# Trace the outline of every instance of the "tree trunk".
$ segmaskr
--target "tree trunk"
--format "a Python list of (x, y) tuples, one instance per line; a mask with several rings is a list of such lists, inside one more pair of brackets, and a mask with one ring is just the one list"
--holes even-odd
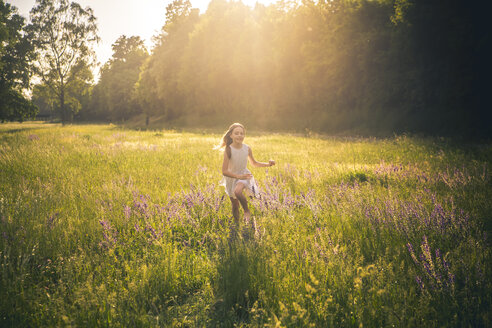
[(65, 125), (66, 123), (66, 115), (64, 99), (64, 92), (63, 83), (62, 81), (62, 86), (60, 92), (60, 109), (61, 115), (62, 125)]
[(62, 125), (65, 125), (67, 120), (67, 115), (65, 107), (65, 95), (64, 80), (63, 76), (60, 76), (60, 107), (61, 113)]

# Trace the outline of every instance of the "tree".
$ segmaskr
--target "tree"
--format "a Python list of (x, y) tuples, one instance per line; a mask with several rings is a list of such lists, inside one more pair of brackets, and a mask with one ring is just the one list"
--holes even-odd
[(113, 52), (113, 57), (102, 67), (100, 80), (95, 88), (95, 92), (93, 96), (97, 98), (96, 104), (99, 112), (106, 112), (106, 118), (113, 120), (125, 120), (140, 112), (138, 104), (135, 100), (134, 90), (135, 84), (139, 79), (140, 67), (148, 56), (147, 50), (142, 39), (137, 36), (127, 37), (124, 35), (118, 38), (112, 46)]
[(186, 111), (203, 122), (205, 118), (217, 121), (215, 115), (228, 121), (235, 119), (248, 123), (249, 117), (256, 117), (266, 112), (253, 113), (254, 109), (260, 108), (259, 104), (263, 93), (261, 79), (258, 79), (258, 73), (263, 74), (264, 54), (260, 34), (259, 25), (250, 8), (240, 2), (227, 2), (223, 0), (215, 0), (210, 2), (208, 9), (189, 35), (187, 47), (183, 51), (181, 68), (178, 81), (187, 98)]
[[(89, 65), (82, 60), (78, 65), (73, 67), (71, 71), (68, 75), (67, 82), (65, 86), (65, 105), (67, 110), (74, 114), (78, 113), (82, 108), (86, 107), (90, 99), (90, 90), (92, 86), (93, 75)], [(46, 83), (40, 83), (34, 86), (32, 94), (32, 101), (40, 110), (40, 114), (47, 115), (53, 118), (55, 114), (62, 114), (55, 112), (60, 109), (59, 104), (59, 100), (53, 89)]]
[(50, 88), (52, 94), (56, 99), (55, 103), (60, 112), (63, 124), (73, 120), (73, 115), (80, 107), (75, 105), (79, 102), (68, 90), (71, 84), (87, 75), (86, 66), (91, 66), (94, 53), (91, 48), (92, 44), (98, 41), (96, 19), (91, 8), (83, 8), (77, 3), (66, 0), (37, 0), (36, 4), (30, 13), (32, 22), (29, 26), (29, 33), (36, 47), (37, 57), (34, 63), (35, 72), (46, 86)]
[(182, 64), (183, 51), (188, 44), (189, 35), (193, 30), (196, 23), (199, 19), (199, 14), (198, 9), (193, 9), (189, 0), (175, 0), (166, 7), (166, 22), (158, 39), (152, 55), (144, 64), (136, 89), (137, 93), (137, 98), (148, 117), (152, 114), (162, 114), (168, 121), (172, 121), (182, 115), (187, 98), (183, 93), (183, 89), (179, 84), (179, 75), (181, 70)]
[(29, 61), (33, 55), (33, 47), (24, 33), (24, 18), (20, 16), (16, 13), (16, 8), (0, 0), (0, 122), (17, 120), (21, 122), (29, 118), (35, 117), (37, 110), (30, 100), (24, 96), (23, 91), (29, 87), (30, 76)]
[(144, 63), (136, 89), (137, 97), (145, 113), (159, 114), (171, 124), (215, 125), (225, 121), (240, 121), (264, 128), (307, 129), (332, 133), (351, 132), (381, 135), (404, 132), (490, 134), (491, 99), (489, 95), (491, 30), (486, 28), (488, 12), (459, 0), (305, 0), (299, 1), (283, 0), (267, 6), (257, 4), (253, 10), (239, 1), (213, 0), (204, 14), (198, 15), (187, 0), (175, 0), (167, 8), (165, 24), (150, 57)]

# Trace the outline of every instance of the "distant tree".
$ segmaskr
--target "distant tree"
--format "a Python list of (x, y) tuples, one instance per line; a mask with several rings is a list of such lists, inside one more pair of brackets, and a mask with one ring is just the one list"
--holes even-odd
[(268, 88), (257, 88), (263, 86), (257, 78), (259, 74), (265, 73), (261, 64), (267, 54), (262, 51), (258, 25), (249, 7), (239, 2), (229, 2), (222, 0), (212, 0), (207, 11), (196, 25), (190, 36), (182, 57), (181, 71), (178, 76), (181, 87), (186, 93), (188, 101), (187, 108), (194, 116), (198, 116), (200, 121), (211, 116), (223, 117), (228, 121), (234, 117), (244, 122), (251, 117), (261, 115), (263, 111), (253, 114), (251, 110), (258, 108), (257, 101)]
[(150, 55), (143, 63), (140, 69), (140, 72), (138, 80), (135, 85), (134, 94), (135, 98), (134, 98), (139, 105), (146, 117), (146, 126), (148, 126), (151, 116), (154, 115), (165, 112), (165, 108), (161, 101), (159, 100), (159, 96), (156, 88), (155, 77), (152, 73), (149, 67), (153, 62)]
[(53, 119), (53, 115), (56, 108), (54, 101), (56, 99), (50, 93), (50, 89), (46, 85), (42, 84), (37, 84), (33, 86), (32, 95), (32, 101), (39, 110), (38, 115), (39, 119), (46, 119), (48, 118)]
[(265, 128), (294, 129), (308, 129), (332, 133), (345, 132), (382, 135), (405, 132), (412, 132), (490, 135), (491, 99), (489, 95), (491, 33), (487, 26), (487, 11), (459, 0), (301, 0), (282, 0), (268, 6), (258, 4), (252, 9), (238, 1), (212, 0), (206, 12), (201, 15), (186, 0), (174, 0), (167, 8), (165, 24), (150, 57), (144, 62), (136, 88), (136, 97), (146, 115), (159, 115), (174, 124), (215, 125), (237, 120)]
[(55, 103), (59, 110), (63, 124), (73, 120), (73, 115), (80, 108), (78, 105), (79, 101), (69, 89), (76, 90), (73, 85), (86, 80), (87, 76), (87, 67), (91, 67), (94, 54), (91, 48), (92, 44), (98, 41), (96, 19), (91, 8), (83, 8), (77, 3), (66, 0), (37, 0), (35, 5), (31, 11), (31, 23), (27, 28), (36, 47), (37, 55), (34, 65), (35, 72), (46, 86), (51, 90), (50, 94), (57, 99)]
[[(77, 114), (82, 108), (86, 107), (90, 99), (90, 91), (92, 86), (93, 76), (90, 66), (83, 61), (80, 61), (76, 67), (75, 65), (67, 76), (65, 87), (65, 109), (72, 115)], [(62, 117), (59, 98), (53, 89), (46, 83), (40, 83), (34, 86), (32, 94), (32, 101), (40, 110), (40, 114), (48, 115), (52, 118), (56, 116), (58, 117)]]
[(488, 21), (488, 12), (483, 7), (459, 0), (414, 0), (405, 2), (401, 17), (407, 24), (399, 24), (398, 29), (401, 37), (397, 41), (400, 51), (397, 55), (401, 66), (405, 66), (405, 70), (401, 72), (402, 84), (408, 91), (402, 94), (406, 102), (413, 104), (407, 120), (414, 129), (429, 133), (470, 134), (485, 132), (490, 134), (490, 76), (491, 72), (490, 67), (492, 33)]
[(4, 1), (0, 0), (0, 122), (17, 120), (21, 122), (29, 118), (36, 117), (37, 109), (30, 100), (24, 96), (23, 91), (29, 87), (30, 76), (29, 61), (33, 55), (33, 46), (26, 36), (24, 32), (25, 25), (24, 18), (17, 14), (17, 9)]
[(94, 90), (93, 96), (94, 98), (93, 105), (97, 107), (97, 111), (103, 113), (107, 119), (116, 120), (125, 120), (140, 112), (139, 104), (135, 99), (135, 83), (139, 80), (140, 68), (147, 57), (148, 53), (143, 41), (140, 37), (136, 36), (127, 37), (124, 35), (118, 38), (112, 46), (113, 52), (112, 58), (102, 67), (101, 72), (100, 79)]
[(193, 30), (194, 26), (199, 19), (199, 11), (191, 7), (190, 1), (186, 0), (175, 0), (166, 7), (166, 22), (162, 28), (162, 33), (158, 38), (152, 55), (146, 62), (141, 73), (137, 86), (137, 98), (142, 105), (147, 116), (160, 114), (168, 120), (172, 120), (182, 115), (187, 99), (183, 93), (183, 89), (179, 82), (179, 76), (182, 66), (183, 52), (188, 44), (189, 39), (189, 35)]

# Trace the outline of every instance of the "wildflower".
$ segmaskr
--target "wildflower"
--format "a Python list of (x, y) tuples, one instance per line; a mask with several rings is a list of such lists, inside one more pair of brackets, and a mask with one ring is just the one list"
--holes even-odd
[(114, 246), (115, 245), (117, 240), (116, 239), (117, 231), (112, 227), (108, 221), (104, 220), (100, 220), (99, 222), (103, 228), (103, 234), (104, 240), (99, 243), (99, 245), (106, 248), (110, 248)]
[(126, 219), (129, 219), (131, 215), (131, 208), (127, 205), (125, 205), (124, 208), (124, 215)]
[(424, 285), (423, 281), (422, 280), (419, 276), (416, 276), (416, 280), (418, 284), (418, 285), (423, 292), (425, 286)]
[(417, 276), (416, 280), (422, 290), (424, 287), (423, 279), (426, 279), (430, 288), (440, 290), (444, 288), (449, 289), (454, 289), (454, 275), (450, 270), (450, 266), (442, 255), (440, 249), (436, 247), (435, 256), (433, 259), (427, 237), (424, 235), (420, 248), (422, 252), (420, 255), (420, 262), (416, 256), (414, 250), (411, 244), (407, 242), (407, 247), (414, 262), (424, 275), (422, 276)]
[(145, 229), (145, 230), (150, 231), (151, 235), (154, 238), (152, 239), (157, 239), (158, 237), (158, 235), (156, 231), (153, 226), (148, 224)]
[(419, 262), (417, 258), (416, 257), (413, 247), (411, 243), (407, 243), (407, 247), (410, 254), (415, 264), (419, 264)]

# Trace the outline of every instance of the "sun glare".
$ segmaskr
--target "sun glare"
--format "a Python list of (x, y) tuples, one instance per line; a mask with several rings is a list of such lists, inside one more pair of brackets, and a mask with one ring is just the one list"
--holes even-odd
[[(166, 6), (173, 1), (169, 0), (146, 0), (139, 2), (128, 0), (74, 0), (83, 7), (91, 7), (93, 10), (98, 22), (99, 34), (101, 41), (95, 48), (97, 59), (101, 64), (105, 63), (112, 55), (111, 45), (122, 35), (131, 36), (140, 36), (145, 42), (146, 46), (150, 49), (153, 44), (152, 40), (154, 36), (158, 35), (165, 21), (165, 16)], [(13, 0), (9, 2), (14, 6), (18, 8), (20, 14), (27, 18), (29, 15), (29, 11), (35, 6), (35, 0)], [(191, 0), (192, 7), (199, 9), (201, 14), (205, 13), (211, 0)], [(265, 5), (269, 5), (276, 2), (276, 0), (242, 0), (241, 2), (253, 8), (257, 2)]]

